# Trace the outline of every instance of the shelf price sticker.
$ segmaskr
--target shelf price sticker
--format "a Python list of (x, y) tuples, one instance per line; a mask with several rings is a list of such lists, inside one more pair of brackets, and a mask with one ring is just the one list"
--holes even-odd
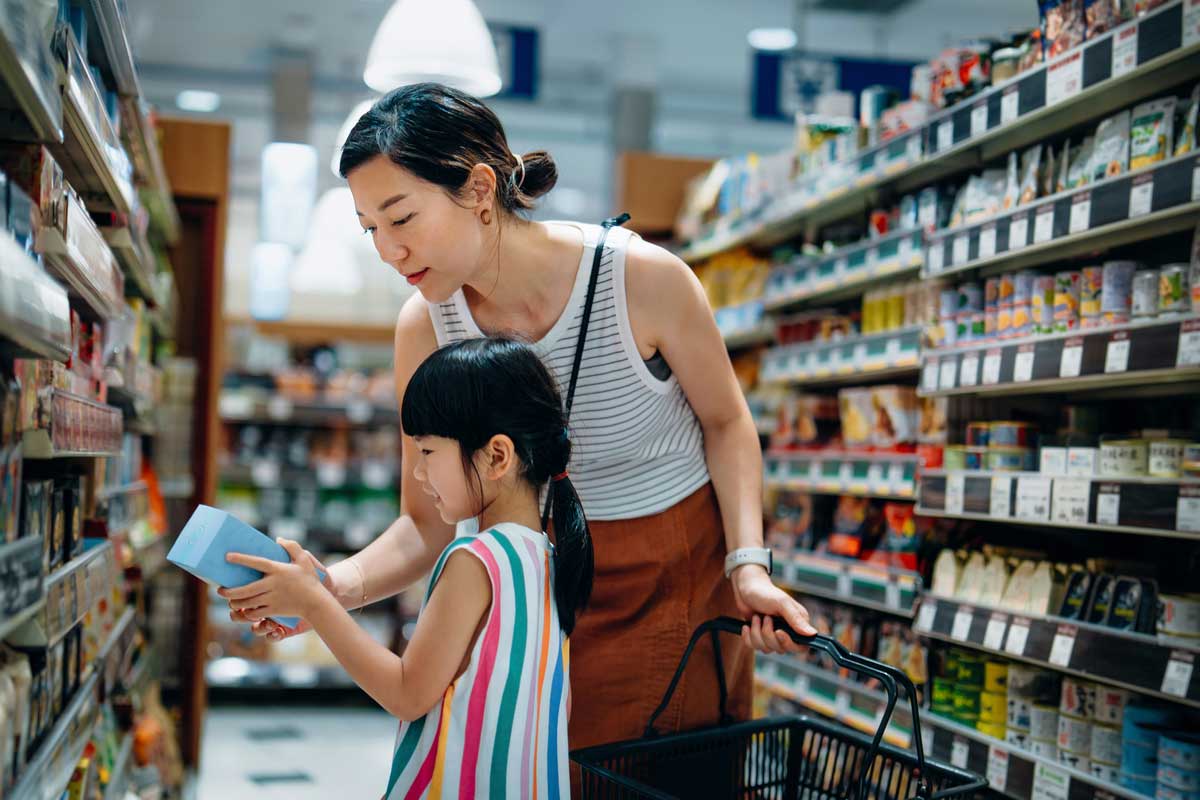
[(1185, 0), (1183, 7), (1183, 17), (1182, 46), (1186, 48), (1200, 41), (1200, 0)]
[(1154, 173), (1148, 173), (1137, 176), (1133, 179), (1131, 184), (1129, 204), (1129, 218), (1132, 219), (1147, 215), (1151, 212), (1153, 204)]
[(921, 631), (926, 632), (932, 631), (936, 615), (937, 606), (936, 602), (928, 598), (924, 598), (921, 602), (917, 618), (917, 623), (916, 628)]
[(927, 259), (930, 273), (938, 273), (942, 271), (944, 266), (944, 241), (936, 240), (930, 244)]
[(1029, 800), (1069, 800), (1070, 792), (1070, 775), (1064, 770), (1039, 761), (1035, 766), (1032, 792)]
[(1078, 94), (1082, 88), (1083, 76), (1083, 66), (1082, 49), (1048, 66), (1047, 72), (1046, 101), (1048, 107), (1060, 103)]
[(965, 475), (961, 473), (955, 473), (948, 476), (946, 480), (945, 507), (945, 513), (955, 515), (961, 515), (964, 509), (965, 489)]
[(1088, 479), (1072, 478), (1056, 478), (1053, 483), (1052, 510), (1053, 521), (1062, 523), (1082, 525), (1088, 522), (1091, 483)]
[(969, 743), (966, 738), (959, 736), (955, 736), (952, 745), (950, 758), (952, 765), (960, 769), (966, 769), (969, 757)]
[(868, 466), (867, 482), (872, 491), (887, 491), (887, 485), (884, 465), (879, 462), (873, 462)]
[(1047, 203), (1037, 210), (1035, 219), (1034, 244), (1038, 244), (1049, 242), (1053, 237), (1054, 207), (1053, 203)]
[(1000, 651), (1003, 645), (1006, 631), (1007, 631), (1007, 616), (1000, 613), (993, 613), (990, 617), (986, 628), (983, 646), (988, 649), (996, 651)]
[(1003, 92), (1001, 102), (1001, 125), (1007, 125), (1016, 120), (1019, 114), (1019, 85), (1013, 85), (1006, 88)]
[(898, 493), (907, 493), (911, 494), (912, 489), (906, 474), (905, 464), (900, 462), (894, 462), (888, 466), (888, 476), (887, 480), (891, 491)]
[(1069, 666), (1077, 635), (1077, 628), (1072, 625), (1059, 625), (1054, 636), (1048, 661), (1053, 665), (1064, 668)]
[(1138, 23), (1133, 22), (1117, 30), (1112, 37), (1112, 54), (1111, 77), (1116, 78), (1133, 70), (1137, 66), (1138, 46)]
[(844, 568), (837, 574), (837, 591), (838, 595), (844, 598), (850, 598), (853, 596), (852, 591), (852, 581), (849, 572)]
[(989, 512), (992, 517), (1000, 519), (1008, 519), (1011, 514), (1012, 477), (1003, 475), (996, 475), (991, 479)]
[(999, 348), (986, 351), (983, 363), (982, 380), (982, 385), (997, 385), (1000, 381), (1000, 377), (1003, 351)]
[(1172, 651), (1166, 666), (1161, 687), (1161, 693), (1182, 698), (1186, 698), (1189, 689), (1194, 668), (1195, 656), (1192, 652), (1178, 650)]
[(1098, 490), (1096, 518), (1096, 523), (1102, 525), (1115, 526), (1119, 525), (1120, 495), (1120, 484), (1102, 484)]
[(946, 357), (941, 359), (938, 386), (941, 390), (951, 390), (955, 388), (957, 373), (957, 359), (953, 357)]
[(1035, 355), (1035, 345), (1031, 344), (1026, 344), (1019, 347), (1017, 353), (1014, 366), (1014, 373), (1013, 380), (1018, 383), (1031, 381), (1033, 376)]
[(1072, 200), (1069, 222), (1069, 233), (1074, 234), (1086, 231), (1090, 225), (1091, 203), (1091, 191), (1084, 191), (1075, 195)]
[(939, 363), (938, 359), (929, 359), (924, 366), (922, 376), (922, 388), (927, 392), (933, 392), (938, 389), (939, 371)]
[(994, 257), (996, 253), (997, 231), (997, 227), (995, 223), (989, 223), (984, 225), (980, 228), (979, 241), (979, 249), (978, 258), (982, 260)]
[(284, 421), (291, 418), (293, 411), (293, 405), (289, 398), (281, 395), (273, 395), (269, 400), (267, 406), (267, 413), (270, 419), (277, 421)]
[(1177, 357), (1177, 367), (1194, 366), (1200, 366), (1200, 320), (1191, 320), (1180, 324), (1179, 343)]
[(989, 749), (987, 776), (989, 788), (1002, 793), (1006, 790), (1006, 785), (1009, 762), (1009, 753), (993, 744)]
[(1012, 219), (1010, 226), (1008, 244), (1008, 251), (1014, 251), (1024, 248), (1028, 242), (1028, 234), (1029, 214), (1020, 214)]
[(962, 387), (972, 387), (977, 385), (979, 377), (979, 365), (980, 367), (979, 354), (976, 350), (968, 353), (963, 356), (960, 364), (960, 369), (959, 382)]
[(885, 587), (885, 603), (889, 609), (901, 609), (900, 594), (900, 588), (894, 577), (891, 577)]
[(909, 235), (905, 235), (899, 242), (898, 255), (898, 261), (901, 268), (909, 266), (912, 262), (914, 253), (912, 240)]
[(964, 233), (955, 237), (952, 247), (953, 264), (958, 265), (965, 264), (969, 259), (969, 234)]
[(1082, 337), (1075, 337), (1065, 340), (1060, 362), (1059, 378), (1074, 378), (1080, 376), (1084, 341)]
[(953, 145), (953, 122), (952, 118), (947, 118), (938, 125), (937, 130), (937, 151), (940, 152), (950, 149)]
[(1107, 346), (1104, 370), (1106, 374), (1122, 373), (1127, 371), (1131, 347), (1128, 331), (1119, 331), (1112, 334)]
[(986, 99), (973, 106), (971, 113), (971, 136), (976, 137), (987, 131), (988, 123), (988, 105)]
[(1017, 500), (1016, 517), (1023, 520), (1049, 522), (1050, 514), (1051, 488), (1052, 480), (1047, 477), (1024, 476), (1017, 478)]
[(1008, 635), (1004, 647), (1004, 652), (1014, 656), (1020, 657), (1024, 655), (1030, 627), (1030, 619), (1014, 617), (1008, 631)]
[(319, 486), (326, 488), (335, 488), (343, 486), (346, 481), (346, 471), (344, 463), (336, 461), (323, 460), (317, 463), (316, 472), (317, 482)]
[(922, 153), (921, 136), (919, 132), (910, 136), (906, 143), (906, 157), (911, 165), (921, 160)]
[(1177, 504), (1176, 530), (1190, 532), (1200, 532), (1200, 487), (1192, 486), (1180, 486)]
[(968, 641), (971, 626), (974, 614), (974, 610), (968, 606), (961, 606), (956, 612), (951, 631), (951, 638), (962, 643)]

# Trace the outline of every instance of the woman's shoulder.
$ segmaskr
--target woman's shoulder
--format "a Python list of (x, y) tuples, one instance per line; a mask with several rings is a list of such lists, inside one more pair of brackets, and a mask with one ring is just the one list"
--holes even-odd
[(665, 303), (683, 302), (683, 298), (690, 297), (700, 287), (699, 282), (691, 268), (676, 255), (662, 247), (632, 236), (628, 244), (625, 260), (625, 278), (626, 292), (632, 306), (646, 305), (652, 308)]
[(437, 335), (430, 313), (430, 306), (419, 293), (415, 293), (406, 300), (397, 317), (394, 339), (395, 356), (398, 370), (401, 364), (410, 364), (412, 369), (437, 349), (438, 345)]

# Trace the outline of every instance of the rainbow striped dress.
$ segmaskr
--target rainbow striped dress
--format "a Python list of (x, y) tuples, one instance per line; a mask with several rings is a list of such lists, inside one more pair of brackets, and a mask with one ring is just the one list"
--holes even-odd
[(455, 539), (443, 552), (431, 576), (426, 604), (450, 554), (462, 549), (480, 559), (491, 581), (492, 603), (485, 624), (473, 648), (467, 669), (445, 692), (442, 702), (421, 719), (400, 724), (385, 800), (412, 800), (416, 798), (568, 798), (570, 794), (567, 734), (569, 643), (561, 628), (553, 593), (552, 547), (547, 536), (515, 523), (504, 523), (477, 535)]

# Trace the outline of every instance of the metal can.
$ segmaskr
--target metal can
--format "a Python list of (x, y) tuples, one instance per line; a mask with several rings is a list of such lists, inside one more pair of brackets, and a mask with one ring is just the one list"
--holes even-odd
[(988, 449), (986, 465), (989, 470), (1001, 472), (1015, 472), (1034, 471), (1036, 467), (1036, 459), (1035, 452), (1032, 448), (1012, 447), (998, 447), (994, 446)]
[(1016, 286), (1016, 275), (1013, 273), (1008, 273), (1001, 275), (998, 279), (998, 303), (1010, 303), (1015, 300)]
[(998, 325), (999, 325), (999, 310), (993, 308), (985, 311), (984, 316), (985, 321), (984, 328), (984, 337), (988, 340), (995, 340), (999, 335)]
[(1072, 270), (1059, 272), (1055, 277), (1055, 286), (1053, 320), (1053, 327), (1056, 332), (1063, 332), (1079, 328), (1080, 318), (1081, 272)]
[(960, 314), (964, 312), (983, 312), (984, 308), (983, 299), (983, 289), (978, 282), (970, 282), (959, 285), (957, 295), (957, 310)]
[(1190, 299), (1188, 282), (1189, 270), (1189, 264), (1176, 263), (1164, 265), (1161, 269), (1159, 275), (1159, 312), (1164, 313), (1174, 313), (1187, 311), (1190, 304)]
[(985, 285), (985, 311), (996, 311), (1001, 301), (1000, 294), (1000, 278), (993, 277), (986, 280)]
[(1054, 329), (1055, 276), (1038, 276), (1034, 282), (1033, 291), (1031, 300), (1032, 332), (1036, 334), (1052, 333)]
[(1029, 448), (1036, 446), (1037, 434), (1037, 427), (1031, 423), (1011, 421), (1002, 421), (990, 423), (990, 439), (989, 444), (994, 447), (1014, 447)]
[(1017, 338), (1029, 336), (1033, 330), (1030, 302), (1015, 302), (1012, 309), (1012, 318), (1011, 325), (1006, 332), (1002, 330), (1002, 338)]
[(1159, 270), (1149, 269), (1138, 271), (1135, 275), (1133, 281), (1132, 304), (1132, 313), (1134, 317), (1152, 317), (1158, 313), (1159, 305)]
[(1102, 299), (1104, 267), (1085, 267), (1081, 272), (1080, 287), (1079, 314), (1082, 320), (1094, 319), (1098, 320), (1102, 312)]
[(1025, 270), (1015, 274), (1013, 283), (1014, 289), (1012, 299), (1013, 304), (1031, 302), (1034, 289), (1034, 284), (1037, 274), (1031, 271)]
[(1009, 338), (1013, 335), (1014, 323), (1014, 307), (1010, 304), (1001, 304), (998, 310), (996, 320), (996, 329), (995, 333), (998, 338)]
[(1111, 261), (1104, 263), (1101, 296), (1101, 312), (1105, 315), (1111, 314), (1128, 316), (1131, 312), (1132, 300), (1132, 287), (1137, 263), (1130, 261)]
[(957, 315), (959, 293), (954, 289), (942, 289), (939, 293), (939, 311), (938, 316), (942, 319), (952, 319)]

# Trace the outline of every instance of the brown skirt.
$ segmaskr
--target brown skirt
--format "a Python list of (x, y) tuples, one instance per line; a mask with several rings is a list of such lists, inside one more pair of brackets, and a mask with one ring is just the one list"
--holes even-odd
[[(569, 746), (573, 749), (641, 737), (651, 714), (660, 702), (693, 631), (703, 621), (721, 615), (738, 615), (732, 588), (723, 571), (726, 543), (716, 496), (710, 482), (665, 512), (638, 519), (590, 522), (595, 554), (595, 577), (592, 597), (571, 637)], [(715, 725), (719, 717), (719, 696), (711, 640), (706, 636), (695, 650), (670, 705), (655, 723), (659, 734)], [(727, 709), (735, 719), (748, 719), (751, 712), (753, 654), (739, 639), (723, 635), (721, 646), (729, 694)]]

